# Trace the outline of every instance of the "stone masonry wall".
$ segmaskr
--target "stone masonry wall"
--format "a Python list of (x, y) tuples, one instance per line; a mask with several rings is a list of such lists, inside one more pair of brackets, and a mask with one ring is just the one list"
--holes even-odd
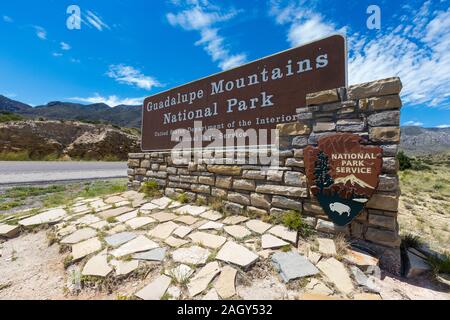
[[(400, 255), (399, 250), (400, 240), (397, 219), (399, 194), (398, 163), (396, 157), (400, 140), (400, 109), (402, 105), (399, 95), (402, 85), (399, 78), (391, 78), (383, 80), (310, 94), (306, 97), (307, 107), (297, 109), (298, 122), (278, 125), (280, 132), (280, 164), (277, 168), (254, 165), (241, 165), (234, 163), (223, 165), (216, 165), (212, 162), (207, 164), (197, 164), (191, 161), (175, 163), (168, 152), (142, 153), (130, 154), (128, 164), (129, 187), (138, 188), (143, 181), (154, 180), (163, 188), (167, 196), (175, 197), (183, 192), (192, 201), (208, 202), (212, 199), (222, 199), (225, 209), (236, 214), (246, 211), (256, 215), (279, 215), (286, 211), (295, 210), (299, 212), (305, 217), (305, 221), (318, 231), (334, 234), (343, 234), (371, 249), (381, 257), (382, 266), (398, 274), (400, 266)], [(309, 194), (304, 166), (303, 149), (309, 145), (317, 145), (318, 138), (338, 132), (354, 133), (363, 137), (364, 144), (381, 146), (383, 150), (383, 166), (378, 189), (361, 214), (347, 227), (336, 227), (328, 218), (316, 200)]]

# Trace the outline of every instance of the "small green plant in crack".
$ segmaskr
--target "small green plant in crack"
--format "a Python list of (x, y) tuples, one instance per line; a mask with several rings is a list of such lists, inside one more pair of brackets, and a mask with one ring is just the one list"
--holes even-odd
[(291, 245), (286, 245), (281, 248), (282, 252), (285, 252), (286, 253), (291, 251)]
[(185, 204), (189, 202), (189, 199), (187, 195), (185, 194), (187, 193), (181, 193), (179, 196), (178, 194), (177, 201), (183, 204)]
[(161, 298), (161, 300), (166, 300), (164, 301), (170, 300), (174, 297), (170, 294), (166, 292)]
[(118, 222), (116, 218), (114, 217), (109, 217), (106, 219), (106, 223), (107, 221), (110, 225), (111, 224)]
[(67, 255), (64, 259), (63, 261), (64, 269), (68, 269), (69, 267), (73, 262), (73, 256), (71, 255)]
[(144, 182), (141, 187), (140, 192), (144, 193), (146, 196), (151, 198), (161, 196), (161, 191), (160, 191), (158, 182), (154, 180), (151, 180)]
[(220, 250), (217, 249), (213, 250), (210, 254), (207, 259), (207, 263), (215, 261), (219, 251)]
[(285, 212), (281, 218), (283, 225), (290, 229), (294, 231), (298, 231), (302, 237), (307, 238), (312, 234), (312, 231), (310, 226), (304, 222), (304, 220), (300, 213), (292, 210), (292, 211)]

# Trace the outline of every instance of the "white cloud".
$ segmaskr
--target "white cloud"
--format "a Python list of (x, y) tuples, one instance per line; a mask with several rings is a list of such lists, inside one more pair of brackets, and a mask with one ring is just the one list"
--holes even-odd
[(114, 79), (120, 83), (131, 85), (138, 87), (142, 89), (150, 90), (154, 87), (162, 87), (163, 85), (153, 77), (147, 76), (143, 74), (138, 70), (130, 66), (123, 65), (122, 63), (118, 65), (110, 65), (107, 74), (109, 77)]
[(445, 124), (441, 125), (438, 125), (437, 128), (442, 128), (442, 129), (446, 128), (450, 128), (450, 124)]
[(88, 9), (87, 14), (84, 15), (84, 20), (83, 18), (82, 22), (89, 26), (91, 26), (95, 28), (99, 31), (103, 31), (105, 29), (110, 29), (109, 25), (108, 25), (96, 14), (91, 11), (90, 12)]
[(71, 46), (68, 44), (64, 42), (60, 42), (60, 45), (62, 50), (66, 50), (66, 51), (71, 49)]
[(4, 22), (9, 23), (13, 23), (14, 21), (12, 18), (6, 15), (3, 15), (2, 17)]
[(424, 125), (422, 122), (414, 121), (409, 121), (403, 124), (406, 126), (416, 126), (420, 127)]
[(304, 5), (302, 1), (285, 5), (281, 2), (272, 0), (271, 13), (277, 23), (288, 26), (287, 37), (290, 44), (294, 46), (317, 37), (332, 33), (337, 30), (347, 30), (349, 53), (349, 84), (353, 84), (371, 81), (394, 76), (399, 76), (403, 83), (402, 99), (406, 106), (423, 105), (450, 110), (450, 98), (448, 87), (450, 80), (450, 16), (450, 8), (445, 11), (433, 10), (431, 1), (425, 1), (419, 10), (407, 7), (402, 10), (407, 10), (406, 14), (398, 18), (398, 25), (390, 28), (386, 26), (373, 37), (373, 31), (366, 34), (351, 32), (347, 26), (337, 26)]
[(51, 54), (55, 57), (60, 57), (64, 55), (60, 53), (55, 53), (57, 52)]
[(166, 17), (169, 23), (174, 27), (178, 26), (187, 31), (196, 31), (200, 33), (201, 39), (194, 44), (203, 47), (206, 52), (210, 55), (213, 61), (218, 63), (219, 67), (223, 70), (227, 70), (242, 64), (247, 61), (246, 55), (242, 53), (238, 54), (232, 54), (225, 42), (225, 38), (219, 34), (218, 23), (228, 21), (239, 13), (235, 10), (224, 12), (219, 8), (210, 4), (207, 0), (189, 0), (185, 1), (177, 0), (171, 2), (178, 6), (183, 6), (185, 9), (177, 13), (168, 13)]
[(120, 105), (142, 105), (145, 98), (146, 97), (130, 98), (119, 98), (119, 97), (115, 95), (107, 96), (107, 97), (99, 95), (97, 92), (94, 96), (85, 98), (79, 97), (75, 97), (67, 99), (70, 100), (75, 101), (92, 104), (102, 103), (106, 104), (111, 107), (114, 107)]
[(39, 26), (34, 26), (35, 32), (36, 32), (36, 36), (42, 40), (46, 40), (47, 38), (47, 32), (43, 27)]

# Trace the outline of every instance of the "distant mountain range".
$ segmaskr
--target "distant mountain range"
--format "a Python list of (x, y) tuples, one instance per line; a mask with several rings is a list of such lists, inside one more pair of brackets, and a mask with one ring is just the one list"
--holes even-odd
[[(0, 95), (0, 112), (4, 111), (16, 113), (29, 118), (44, 118), (54, 120), (73, 120), (93, 122), (106, 122), (123, 127), (136, 128), (140, 129), (141, 124), (142, 106), (135, 106), (122, 105), (112, 108), (104, 103), (87, 105), (74, 103), (60, 102), (51, 102), (46, 105), (34, 107), (28, 105), (8, 98), (4, 96)], [(444, 152), (450, 150), (450, 128), (423, 128), (413, 126), (409, 127), (402, 127), (401, 144), (401, 149), (410, 155), (427, 155), (425, 154)]]
[(48, 103), (47, 105), (32, 107), (28, 105), (8, 98), (4, 96), (0, 95), (0, 111), (4, 111), (16, 113), (29, 118), (44, 118), (52, 120), (73, 120), (95, 122), (106, 122), (123, 127), (136, 128), (141, 128), (141, 120), (142, 106), (137, 106), (120, 105), (112, 108), (104, 103), (87, 105), (57, 101)]

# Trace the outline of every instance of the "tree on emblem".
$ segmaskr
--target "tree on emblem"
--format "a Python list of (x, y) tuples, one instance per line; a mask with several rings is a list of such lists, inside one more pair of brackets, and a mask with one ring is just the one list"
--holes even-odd
[(317, 159), (315, 162), (315, 167), (314, 174), (316, 178), (315, 182), (316, 186), (320, 189), (320, 193), (324, 193), (324, 189), (329, 188), (334, 184), (334, 180), (333, 179), (330, 175), (329, 173), (330, 169), (328, 162), (328, 156), (322, 151), (321, 150), (318, 154)]

